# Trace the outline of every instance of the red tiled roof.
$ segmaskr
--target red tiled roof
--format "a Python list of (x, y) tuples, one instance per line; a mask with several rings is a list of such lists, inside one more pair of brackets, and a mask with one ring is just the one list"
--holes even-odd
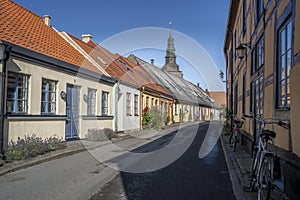
[(214, 91), (210, 91), (209, 94), (210, 97), (215, 100), (216, 103), (221, 107), (225, 107), (226, 105), (226, 95), (224, 91), (220, 91), (218, 92)]
[(54, 58), (86, 69), (93, 71), (97, 73), (102, 74), (93, 64), (86, 60), (82, 54), (81, 54), (74, 48), (65, 40), (52, 28), (46, 25), (41, 17), (37, 15), (15, 3), (9, 0), (0, 0), (0, 40), (6, 41), (8, 42), (31, 50)]
[[(171, 97), (171, 95), (159, 84), (153, 79), (149, 73), (148, 73), (140, 66), (131, 62), (122, 56), (118, 54), (114, 54), (109, 51), (91, 40), (86, 43), (71, 35), (68, 35), (87, 53), (111, 76), (122, 81), (139, 88), (143, 86), (150, 89)], [(123, 66), (122, 62), (126, 64), (129, 67)], [(103, 60), (106, 64), (106, 65), (102, 62)]]

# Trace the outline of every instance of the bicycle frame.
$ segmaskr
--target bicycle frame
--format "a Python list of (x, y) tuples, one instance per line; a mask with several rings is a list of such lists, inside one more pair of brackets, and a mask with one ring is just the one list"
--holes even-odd
[(276, 123), (280, 126), (285, 128), (289, 128), (289, 123), (285, 123), (281, 121), (276, 121), (272, 119), (271, 123), (264, 120), (259, 119), (255, 117), (245, 115), (244, 117), (254, 118), (256, 120), (260, 123), (259, 135), (256, 147), (256, 151), (255, 156), (253, 160), (252, 166), (252, 170), (250, 188), (253, 192), (254, 186), (258, 189), (258, 199), (267, 198), (265, 199), (270, 199), (271, 191), (273, 187), (272, 179), (273, 181), (274, 160), (275, 154), (269, 150), (268, 151), (267, 144), (271, 137), (276, 137), (266, 130), (266, 133), (262, 134), (264, 132), (265, 124), (272, 124)]

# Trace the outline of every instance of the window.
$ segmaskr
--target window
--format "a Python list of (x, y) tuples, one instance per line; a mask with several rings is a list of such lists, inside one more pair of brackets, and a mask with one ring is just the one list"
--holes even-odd
[(234, 92), (234, 114), (237, 115), (238, 111), (238, 85), (236, 84)]
[(164, 110), (166, 115), (168, 115), (168, 103), (165, 103), (165, 110)]
[(154, 106), (154, 98), (152, 98), (151, 101), (151, 106)]
[(243, 100), (242, 109), (242, 113), (245, 114), (246, 104), (246, 74), (244, 74), (243, 77), (243, 92), (242, 96)]
[(44, 79), (42, 79), (42, 90), (41, 109), (41, 113), (44, 114), (55, 114), (56, 112), (56, 82), (52, 80)]
[(107, 92), (102, 92), (102, 115), (108, 115), (108, 97), (109, 93)]
[[(234, 40), (233, 38), (234, 44), (234, 48), (236, 51), (237, 46), (237, 42), (236, 31), (234, 33)], [(235, 61), (237, 57), (236, 53), (237, 54), (235, 51), (235, 57), (234, 55)]]
[(96, 113), (96, 90), (94, 89), (90, 89), (89, 87), (88, 92), (87, 107), (87, 114), (90, 115), (95, 115)]
[(139, 96), (138, 95), (134, 95), (134, 115), (137, 116), (139, 115), (138, 104)]
[(264, 0), (258, 0), (256, 1), (257, 7), (257, 20), (258, 22), (261, 17), (263, 13), (264, 9)]
[(175, 115), (178, 115), (178, 106), (177, 102), (175, 102), (174, 107)]
[(264, 55), (265, 57), (264, 48), (264, 38), (261, 38), (257, 43), (253, 51), (252, 52), (252, 73), (254, 73), (264, 65)]
[(126, 112), (127, 116), (131, 116), (131, 93), (127, 93), (126, 96)]
[(149, 97), (146, 97), (146, 107), (150, 108), (149, 107)]
[(290, 20), (282, 26), (279, 30), (278, 36), (279, 40), (278, 39), (279, 52), (277, 53), (278, 57), (277, 82), (277, 104), (278, 108), (289, 108), (290, 104), (290, 73), (292, 57), (292, 21)]
[(10, 113), (27, 113), (28, 101), (28, 76), (26, 75), (10, 72), (8, 72), (7, 89), (7, 112)]
[(246, 31), (246, 2), (248, 1), (244, 0), (243, 1), (243, 33), (247, 32)]
[(155, 100), (155, 106), (158, 106), (158, 100)]

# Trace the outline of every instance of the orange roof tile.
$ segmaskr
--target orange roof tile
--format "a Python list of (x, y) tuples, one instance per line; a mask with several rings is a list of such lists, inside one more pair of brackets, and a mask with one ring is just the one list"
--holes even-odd
[[(129, 61), (129, 60), (118, 54), (114, 54), (109, 51), (92, 40), (86, 43), (73, 36), (69, 34), (70, 37), (87, 53), (112, 77), (120, 80), (139, 88), (143, 86), (150, 89), (171, 97), (171, 95), (159, 84), (153, 79), (149, 73), (145, 71), (142, 67)], [(123, 61), (127, 67), (122, 64)]]
[(1, 12), (0, 13), (0, 39), (8, 42), (31, 50), (54, 58), (86, 69), (93, 71), (97, 73), (102, 74), (93, 64), (86, 60), (82, 54), (81, 54), (74, 48), (65, 40), (52, 28), (46, 25), (43, 19), (39, 16), (26, 9), (15, 3), (9, 0), (1, 0), (0, 3)]

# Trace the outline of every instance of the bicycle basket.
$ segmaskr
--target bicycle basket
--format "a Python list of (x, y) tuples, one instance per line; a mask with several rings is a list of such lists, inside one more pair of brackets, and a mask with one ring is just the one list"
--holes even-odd
[(244, 122), (245, 121), (239, 121), (237, 124), (236, 122), (237, 128), (241, 128)]

